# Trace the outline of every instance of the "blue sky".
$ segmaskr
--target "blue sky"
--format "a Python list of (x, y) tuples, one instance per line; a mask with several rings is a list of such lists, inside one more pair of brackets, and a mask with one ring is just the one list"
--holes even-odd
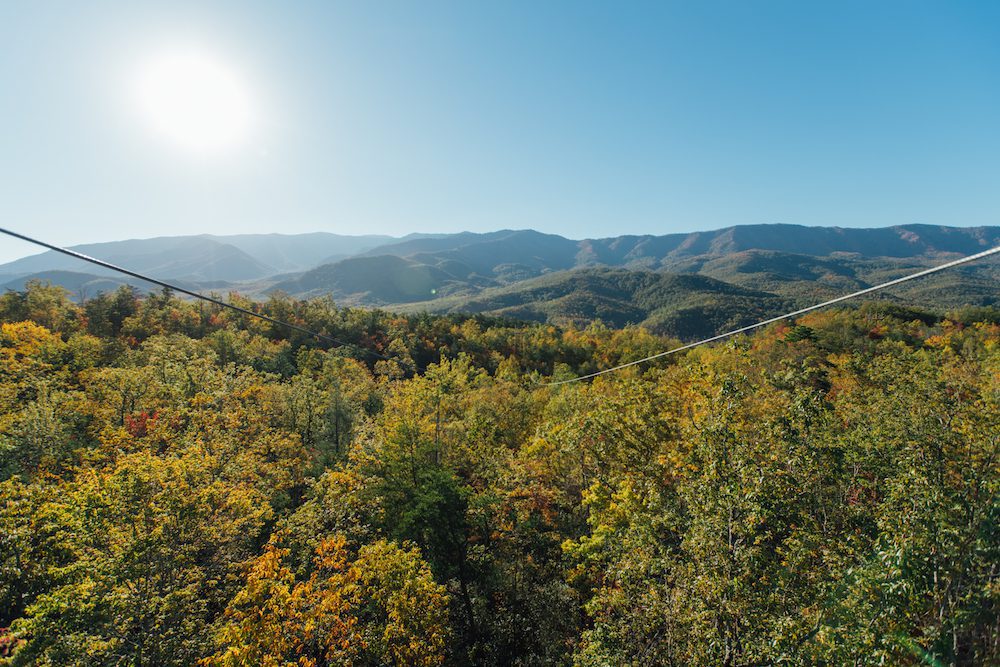
[[(912, 223), (979, 225), (1000, 223), (1000, 3), (988, 2), (350, 2), (52, 2), (0, 3), (0, 216), (2, 225), (63, 244), (189, 233), (285, 232), (406, 233), (530, 227), (575, 238), (712, 229), (737, 224), (779, 222), (813, 225), (878, 226)], [(238, 73), (251, 94), (257, 122), (240, 146), (212, 156), (184, 154), (158, 141), (132, 107), (128, 92), (137, 62), (178, 45), (203, 48)], [(29, 246), (0, 240), (0, 261), (34, 252)]]

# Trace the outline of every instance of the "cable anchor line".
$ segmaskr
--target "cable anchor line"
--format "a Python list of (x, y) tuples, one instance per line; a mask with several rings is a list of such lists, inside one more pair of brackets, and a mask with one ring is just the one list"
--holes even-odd
[(617, 371), (723, 339), (822, 308), (938, 272), (982, 259), (1000, 253), (1000, 245), (993, 248), (895, 279), (778, 316), (661, 352), (644, 358), (626, 363), (607, 369), (565, 380), (540, 383), (542, 387), (558, 386), (589, 379)]
[[(37, 245), (62, 254), (94, 264), (201, 300), (206, 301), (227, 309), (277, 325), (286, 327), (331, 343), (337, 346), (346, 346), (350, 344), (328, 335), (316, 332), (301, 326), (281, 320), (187, 289), (90, 256), (70, 249), (59, 246), (7, 229), (0, 227), (0, 233)], [(368, 348), (356, 346), (369, 354), (384, 360), (393, 360)]]

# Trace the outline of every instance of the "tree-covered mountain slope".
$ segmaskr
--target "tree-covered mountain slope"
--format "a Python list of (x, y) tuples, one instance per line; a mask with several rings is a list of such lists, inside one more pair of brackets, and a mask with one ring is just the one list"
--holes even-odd
[[(402, 240), (376, 236), (339, 236), (335, 234), (206, 236), (138, 240), (79, 247), (83, 252), (162, 279), (180, 281), (191, 288), (261, 296), (281, 292), (300, 298), (327, 295), (344, 304), (412, 309), (411, 303), (437, 313), (461, 309), (559, 321), (579, 321), (596, 316), (614, 322), (644, 322), (653, 327), (678, 326), (685, 320), (731, 321), (726, 312), (765, 312), (768, 306), (754, 307), (752, 298), (731, 291), (732, 286), (776, 295), (802, 305), (840, 295), (1000, 244), (1000, 227), (960, 228), (913, 225), (874, 229), (817, 228), (794, 225), (750, 225), (688, 234), (625, 236), (577, 241), (531, 230), (405, 236)], [(994, 259), (900, 287), (888, 295), (909, 303), (947, 308), (965, 304), (990, 305), (999, 301), (1000, 268)], [(64, 285), (75, 295), (112, 285), (79, 274), (114, 277), (111, 272), (50, 252), (0, 266), (0, 284), (17, 289), (33, 278)], [(617, 285), (587, 286), (580, 279), (546, 278), (567, 271), (603, 267), (634, 271), (694, 274), (729, 284), (692, 283), (689, 303), (680, 303), (667, 293), (660, 304), (646, 307), (646, 293), (637, 293), (646, 278), (626, 281), (615, 273)], [(561, 293), (554, 299), (537, 286), (550, 284), (559, 281)], [(667, 316), (667, 302), (671, 308), (690, 312)], [(667, 282), (653, 289), (673, 290)]]
[(929, 257), (950, 254), (970, 254), (1000, 244), (1000, 227), (965, 228), (924, 225), (909, 225), (868, 229), (821, 227), (781, 224), (735, 226), (713, 231), (662, 235), (628, 235), (599, 239), (572, 240), (531, 230), (507, 230), (483, 234), (465, 233), (382, 245), (365, 253), (369, 255), (390, 254), (403, 257), (448, 255), (472, 263), (481, 274), (499, 263), (514, 263), (554, 270), (597, 264), (661, 268), (663, 262), (688, 257), (716, 257), (752, 250), (759, 250), (824, 257), (840, 253), (854, 253), (864, 257)]
[[(919, 225), (869, 230), (800, 227), (793, 225), (755, 225), (711, 232), (662, 236), (625, 236), (608, 239), (575, 241), (527, 230), (494, 232), (487, 234), (466, 233), (386, 244), (367, 252), (363, 263), (356, 258), (311, 270), (298, 279), (280, 282), (273, 287), (301, 297), (327, 293), (345, 303), (402, 306), (416, 302), (431, 311), (501, 312), (535, 319), (588, 317), (587, 313), (600, 313), (614, 321), (646, 321), (653, 313), (635, 302), (644, 296), (629, 291), (642, 282), (621, 282), (620, 288), (596, 291), (576, 282), (543, 277), (573, 269), (616, 267), (626, 270), (697, 274), (754, 291), (767, 292), (800, 302), (829, 298), (923, 269), (962, 254), (971, 254), (1000, 243), (1000, 228), (944, 228)], [(990, 305), (1000, 297), (995, 286), (1000, 270), (986, 262), (937, 278), (899, 288), (893, 294), (902, 300), (945, 308), (963, 304)], [(748, 308), (724, 284), (693, 284), (693, 301), (703, 300), (705, 293), (715, 291), (724, 309), (765, 310)], [(552, 279), (561, 284), (558, 304), (537, 285), (550, 285)], [(356, 284), (358, 275), (372, 277), (371, 287)], [(654, 325), (663, 312), (647, 323)]]
[(453, 296), (406, 306), (402, 310), (411, 311), (425, 309), (433, 312), (478, 313), (536, 321), (582, 325), (595, 320), (617, 327), (633, 324), (645, 326), (656, 332), (686, 338), (708, 334), (722, 327), (742, 326), (777, 312), (790, 302), (773, 294), (737, 286), (704, 276), (605, 268), (594, 268), (559, 272), (497, 288), (486, 289), (474, 296)]
[[(936, 265), (945, 260), (935, 257), (893, 258), (866, 258), (856, 254), (837, 253), (826, 258), (773, 251), (749, 250), (721, 256), (700, 256), (664, 261), (664, 270), (708, 276), (740, 286), (768, 291), (804, 302), (833, 297), (901, 277)], [(932, 305), (945, 308), (966, 304), (989, 305), (1000, 301), (1000, 261), (988, 260), (964, 266), (892, 288), (885, 295), (919, 305)]]
[(382, 305), (420, 301), (459, 291), (470, 292), (485, 286), (498, 284), (492, 280), (478, 276), (467, 266), (455, 261), (438, 261), (434, 264), (426, 264), (414, 259), (385, 255), (369, 257), (356, 257), (321, 266), (293, 277), (279, 281), (269, 287), (266, 292), (278, 291), (297, 296), (310, 296), (329, 295), (338, 301), (354, 305)]

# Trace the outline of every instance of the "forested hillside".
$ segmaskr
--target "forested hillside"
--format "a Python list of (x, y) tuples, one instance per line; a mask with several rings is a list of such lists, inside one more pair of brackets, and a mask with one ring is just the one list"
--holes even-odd
[[(608, 303), (599, 289), (567, 289), (606, 268), (640, 273), (693, 274), (720, 281), (711, 285), (702, 280), (691, 299), (712, 312), (709, 327), (748, 311), (738, 288), (768, 293), (763, 301), (791, 300), (800, 305), (866, 287), (1000, 244), (1000, 227), (967, 228), (920, 225), (859, 229), (778, 225), (742, 225), (713, 231), (576, 240), (530, 230), (428, 235), (412, 234), (400, 239), (381, 236), (346, 236), (324, 233), (291, 235), (261, 234), (171, 237), (75, 246), (76, 251), (197, 291), (233, 291), (263, 299), (280, 292), (300, 299), (331, 296), (340, 304), (382, 307), (396, 311), (483, 312), (506, 317), (511, 301), (533, 303), (536, 290), (560, 280), (563, 302), (515, 310), (517, 316), (560, 325), (593, 318), (586, 312), (605, 312), (609, 322), (653, 325), (663, 334), (682, 336), (701, 331), (694, 317), (661, 318), (645, 306), (623, 309)], [(48, 281), (66, 287), (77, 301), (125, 283), (147, 290), (147, 284), (51, 251), (0, 265), (0, 289), (23, 290), (30, 280)], [(1000, 269), (986, 262), (893, 290), (890, 295), (903, 303), (945, 309), (968, 304), (995, 306)], [(616, 281), (609, 291), (622, 293), (621, 286), (642, 286), (643, 277)], [(626, 302), (650, 301), (641, 292), (621, 294)]]
[(603, 268), (560, 272), (524, 281), (511, 286), (486, 290), (472, 297), (448, 297), (397, 307), (405, 312), (431, 311), (490, 315), (584, 327), (595, 319), (616, 327), (638, 324), (658, 334), (672, 335), (687, 339), (710, 336), (722, 330), (744, 326), (790, 309), (792, 302), (774, 294), (735, 285), (704, 276)]
[(127, 288), (77, 304), (58, 288), (35, 283), (0, 297), (0, 660), (10, 665), (772, 665), (984, 665), (1000, 663), (1000, 311), (985, 307), (935, 313), (880, 302), (816, 313), (742, 337), (585, 382), (549, 387), (545, 383), (647, 356), (675, 343), (639, 328), (566, 328), (479, 316), (394, 315), (278, 296), (262, 303), (237, 302), (345, 342), (336, 348), (294, 331), (159, 292), (142, 299)]

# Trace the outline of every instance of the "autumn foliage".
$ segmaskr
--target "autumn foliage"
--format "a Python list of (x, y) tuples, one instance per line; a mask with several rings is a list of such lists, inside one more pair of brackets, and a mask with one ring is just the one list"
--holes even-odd
[(0, 664), (23, 665), (620, 665), (983, 665), (1000, 663), (1000, 316), (989, 308), (940, 315), (880, 302), (814, 314), (743, 337), (589, 381), (551, 388), (543, 383), (644, 357), (673, 343), (638, 329), (563, 329), (486, 318), (411, 316), (338, 308), (326, 300), (241, 303), (346, 341), (336, 348), (294, 331), (161, 294), (141, 298), (126, 289), (77, 305), (53, 287), (36, 284), (0, 297)]

